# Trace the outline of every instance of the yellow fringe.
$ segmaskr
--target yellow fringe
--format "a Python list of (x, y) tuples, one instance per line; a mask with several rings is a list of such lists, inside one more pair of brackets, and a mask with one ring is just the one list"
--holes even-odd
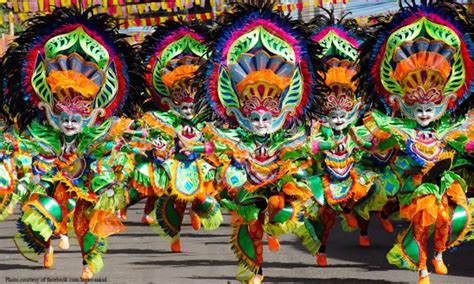
[(57, 174), (52, 177), (52, 181), (56, 182), (60, 182), (64, 184), (67, 188), (67, 193), (71, 192), (76, 194), (77, 198), (86, 200), (87, 201), (92, 202), (96, 201), (95, 195), (91, 196), (89, 194), (85, 194), (81, 189), (72, 184), (68, 178), (62, 175), (62, 173), (58, 172)]

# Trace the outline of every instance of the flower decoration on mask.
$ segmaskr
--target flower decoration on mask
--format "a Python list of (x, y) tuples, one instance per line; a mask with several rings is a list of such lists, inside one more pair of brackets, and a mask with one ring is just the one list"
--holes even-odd
[(205, 60), (207, 55), (207, 48), (205, 44), (205, 37), (208, 31), (204, 25), (197, 23), (186, 24), (181, 22), (175, 22), (169, 21), (164, 24), (157, 26), (154, 33), (146, 38), (142, 45), (141, 54), (149, 72), (147, 75), (148, 84), (151, 90), (152, 98), (159, 106), (163, 106), (170, 109), (180, 116), (187, 119), (192, 119), (194, 115), (186, 111), (190, 108), (194, 114), (193, 107), (195, 95), (197, 91), (196, 85), (194, 79), (198, 70)]
[(56, 113), (78, 114), (84, 117), (90, 116), (92, 109), (92, 102), (105, 82), (105, 74), (95, 63), (87, 62), (77, 53), (73, 53), (68, 56), (60, 55), (53, 60), (46, 61), (46, 81), (53, 94), (53, 111)]
[(250, 132), (260, 136), (271, 134), (284, 128), (291, 122), (302, 118), (307, 110), (311, 108), (314, 101), (312, 91), (316, 82), (312, 73), (313, 69), (312, 61), (308, 53), (307, 43), (299, 26), (290, 24), (289, 19), (266, 9), (261, 9), (248, 5), (238, 5), (228, 17), (232, 19), (222, 21), (229, 23), (218, 30), (213, 55), (206, 68), (206, 83), (204, 99), (220, 119), (233, 126), (239, 126)]
[(179, 59), (175, 59), (169, 62), (166, 68), (161, 69), (162, 78), (163, 82), (167, 88), (169, 93), (169, 99), (173, 105), (178, 106), (184, 103), (193, 103), (196, 92), (196, 87), (194, 83), (194, 77), (202, 62), (198, 57), (185, 56)]
[(356, 62), (359, 52), (359, 48), (362, 42), (359, 36), (354, 32), (361, 28), (352, 20), (344, 19), (337, 21), (334, 17), (333, 11), (326, 11), (327, 15), (320, 15), (309, 24), (315, 28), (311, 39), (320, 44), (323, 48), (323, 52), (319, 56), (326, 62), (328, 70), (324, 73), (327, 92), (319, 100), (321, 101), (320, 108), (326, 122), (335, 130), (341, 130), (355, 122), (362, 113), (361, 107), (363, 98), (357, 94), (357, 90), (358, 82), (355, 78), (359, 68)]
[(326, 78), (325, 82), (331, 92), (327, 96), (323, 108), (325, 113), (335, 110), (340, 109), (347, 112), (351, 112), (356, 104), (356, 99), (355, 95), (356, 87), (356, 83), (352, 81), (357, 72), (355, 64), (354, 64), (348, 60), (340, 60), (336, 58), (331, 58), (327, 63), (329, 67), (328, 71), (326, 73)]
[(229, 64), (231, 76), (236, 91), (239, 96), (239, 102), (241, 114), (245, 117), (249, 118), (255, 129), (263, 131), (267, 128), (271, 127), (270, 122), (273, 117), (277, 117), (280, 113), (279, 105), (281, 96), (287, 89), (291, 81), (291, 77), (295, 71), (295, 65), (291, 62), (287, 62), (280, 56), (270, 56), (265, 50), (261, 50), (255, 54), (243, 54), (238, 62)]
[(376, 86), (377, 91), (382, 95), (382, 100), (388, 110), (392, 111), (399, 110), (408, 118), (416, 120), (419, 125), (426, 126), (442, 117), (448, 111), (452, 111), (465, 100), (469, 93), (472, 77), (472, 54), (469, 50), (473, 44), (462, 28), (463, 20), (450, 5), (440, 1), (436, 1), (428, 5), (416, 5), (405, 7), (393, 17), (391, 22), (386, 24), (386, 31), (382, 33), (375, 46), (370, 57), (371, 77)]

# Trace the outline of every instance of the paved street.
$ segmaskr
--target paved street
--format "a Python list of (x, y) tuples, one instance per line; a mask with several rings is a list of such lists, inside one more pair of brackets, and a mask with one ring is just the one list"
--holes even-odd
[[(235, 260), (228, 243), (230, 228), (227, 222), (218, 231), (206, 232), (193, 232), (189, 224), (189, 217), (185, 216), (185, 226), (181, 242), (184, 252), (180, 254), (169, 253), (169, 244), (160, 238), (149, 228), (141, 224), (140, 220), (143, 204), (139, 204), (129, 210), (128, 219), (125, 223), (128, 228), (127, 232), (110, 238), (109, 251), (105, 256), (105, 268), (97, 277), (95, 282), (122, 283), (238, 283), (233, 280), (237, 262)], [(416, 273), (394, 269), (385, 259), (385, 254), (391, 246), (395, 237), (382, 231), (377, 219), (373, 219), (371, 233), (372, 247), (364, 249), (357, 247), (358, 233), (343, 233), (338, 225), (331, 236), (327, 251), (329, 255), (327, 268), (317, 268), (313, 259), (300, 245), (294, 236), (286, 236), (281, 239), (282, 246), (279, 253), (270, 253), (266, 248), (264, 269), (266, 282), (342, 283), (346, 284), (357, 283), (414, 283), (417, 278)], [(73, 282), (79, 278), (82, 266), (79, 249), (74, 239), (71, 239), (71, 248), (67, 251), (57, 251), (54, 268), (49, 270), (42, 269), (40, 264), (28, 262), (17, 251), (12, 239), (15, 232), (15, 221), (18, 215), (16, 214), (0, 225), (0, 283), (18, 283), (22, 281), (29, 283), (42, 283), (47, 281), (59, 283), (66, 282)], [(446, 253), (445, 258), (450, 274), (449, 276), (432, 275), (432, 283), (474, 283), (474, 243), (462, 245), (459, 251)], [(402, 225), (397, 223), (397, 231), (401, 231)]]

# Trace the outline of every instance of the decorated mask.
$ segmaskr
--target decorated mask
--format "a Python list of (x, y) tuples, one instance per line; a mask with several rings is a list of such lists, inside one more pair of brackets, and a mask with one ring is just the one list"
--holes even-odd
[(205, 33), (207, 32), (206, 27), (201, 24), (195, 23), (187, 24), (169, 21), (164, 24), (157, 27), (155, 31), (152, 35), (147, 37), (142, 45), (141, 53), (148, 70), (147, 79), (155, 102), (159, 105), (165, 105), (172, 111), (183, 119), (189, 120), (193, 119), (195, 115), (194, 106), (194, 99), (198, 87), (194, 79), (197, 71), (206, 59)]
[[(448, 111), (453, 111), (465, 98), (469, 92), (469, 86), (472, 79), (472, 53), (469, 53), (468, 46), (472, 43), (460, 28), (463, 25), (456, 24), (455, 16), (456, 12), (446, 6), (442, 8), (443, 3), (439, 1), (430, 6), (420, 6), (407, 7), (393, 17), (391, 23), (387, 24), (387, 32), (383, 33), (374, 48), (371, 57), (372, 75), (378, 91), (383, 95), (382, 99), (388, 109), (392, 111), (399, 110), (404, 116), (417, 122), (420, 126), (425, 127), (442, 117)], [(449, 12), (440, 14), (442, 9)]]
[(265, 136), (285, 128), (290, 122), (302, 117), (306, 110), (311, 108), (313, 100), (312, 90), (316, 82), (312, 72), (312, 63), (308, 55), (307, 43), (302, 39), (302, 35), (298, 27), (291, 25), (288, 19), (270, 11), (249, 6), (241, 5), (236, 8), (230, 16), (233, 20), (228, 24), (221, 27), (218, 32), (212, 58), (207, 66), (206, 78), (205, 97), (209, 104), (219, 117), (231, 125), (237, 125), (250, 132), (259, 136)]
[(351, 20), (341, 20), (336, 23), (334, 16), (333, 11), (326, 11), (328, 15), (320, 15), (309, 24), (314, 26), (315, 31), (310, 39), (320, 44), (323, 48), (323, 52), (319, 56), (326, 62), (328, 70), (325, 73), (325, 84), (328, 90), (324, 96), (320, 99), (321, 103), (320, 108), (323, 115), (323, 120), (333, 129), (337, 131), (341, 131), (356, 122), (362, 111), (362, 102), (363, 98), (356, 92), (358, 83), (355, 77), (359, 68), (356, 62), (359, 52), (359, 48), (362, 41), (353, 31), (361, 28)]
[[(32, 119), (31, 115), (39, 113), (28, 110), (28, 106), (42, 110), (50, 125), (67, 136), (73, 136), (82, 132), (85, 127), (92, 127), (119, 111), (131, 90), (135, 79), (140, 78), (136, 69), (140, 66), (138, 57), (113, 24), (115, 20), (110, 16), (103, 14), (94, 15), (91, 9), (81, 12), (74, 8), (57, 8), (52, 14), (31, 19), (28, 30), (17, 39), (22, 44), (14, 44), (5, 56), (5, 65), (12, 77), (7, 82), (9, 91), (6, 95), (9, 111), (19, 118), (18, 123), (24, 126)], [(133, 87), (134, 92), (141, 92), (139, 87)]]
[(329, 87), (330, 92), (325, 98), (322, 108), (326, 117), (325, 119), (330, 126), (335, 130), (340, 131), (346, 128), (354, 122), (358, 118), (361, 107), (361, 103), (356, 95), (356, 84), (352, 80), (356, 73), (356, 65), (348, 60), (340, 60), (336, 58), (332, 58), (327, 61), (329, 68), (326, 74), (325, 84)]
[[(72, 136), (82, 132), (84, 126), (90, 127), (96, 122), (97, 116), (104, 114), (104, 108), (93, 108), (94, 100), (105, 84), (106, 74), (98, 65), (92, 62), (86, 62), (81, 55), (75, 52), (67, 56), (62, 54), (54, 55), (54, 59), (49, 59), (43, 60), (42, 55), (38, 54), (36, 67), (32, 78), (44, 78), (47, 80), (36, 80), (31, 82), (34, 89), (38, 94), (42, 94), (46, 100), (39, 103), (38, 106), (44, 110), (51, 125), (59, 130), (67, 136)], [(57, 39), (55, 37), (46, 43), (46, 48)], [(80, 28), (72, 33), (81, 33), (84, 31)], [(60, 35), (63, 37), (68, 35)]]

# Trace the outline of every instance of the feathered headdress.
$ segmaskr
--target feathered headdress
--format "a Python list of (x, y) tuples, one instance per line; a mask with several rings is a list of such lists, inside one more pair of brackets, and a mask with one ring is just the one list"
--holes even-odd
[(212, 37), (217, 40), (213, 45), (213, 54), (206, 67), (203, 79), (204, 85), (200, 99), (210, 106), (216, 115), (218, 120), (222, 120), (231, 125), (237, 125), (251, 132), (257, 132), (251, 121), (259, 120), (270, 124), (266, 132), (267, 134), (275, 132), (294, 121), (302, 120), (305, 115), (310, 115), (314, 110), (313, 106), (316, 86), (322, 85), (320, 73), (316, 72), (324, 67), (321, 61), (310, 56), (309, 47), (320, 51), (320, 46), (313, 45), (307, 40), (302, 26), (299, 22), (290, 20), (288, 16), (282, 16), (272, 11), (271, 3), (261, 2), (257, 5), (241, 4), (237, 5), (233, 11), (220, 20), (220, 26)]
[(144, 83), (142, 66), (139, 57), (125, 39), (125, 35), (119, 33), (114, 18), (106, 14), (93, 14), (93, 7), (82, 12), (74, 8), (56, 8), (52, 14), (33, 18), (27, 21), (27, 29), (18, 36), (6, 53), (3, 59), (5, 70), (5, 96), (3, 102), (7, 105), (9, 116), (23, 128), (37, 115), (42, 114), (37, 110), (42, 109), (52, 125), (57, 125), (58, 114), (63, 113), (80, 115), (85, 123), (90, 126), (96, 122), (99, 116), (105, 118), (115, 114), (122, 114), (122, 110), (130, 115), (136, 114), (137, 110), (135, 102), (141, 101)]
[(359, 66), (357, 61), (360, 53), (359, 49), (365, 37), (365, 32), (363, 28), (359, 26), (355, 20), (346, 18), (347, 14), (337, 21), (334, 15), (334, 11), (324, 9), (327, 14), (321, 14), (316, 17), (308, 24), (314, 31), (310, 39), (323, 47), (323, 52), (317, 55), (322, 58), (327, 65), (328, 70), (325, 73), (325, 84), (328, 88), (328, 93), (324, 96), (319, 96), (320, 102), (319, 106), (322, 110), (322, 113), (327, 115), (331, 111), (341, 110), (348, 114), (349, 122), (353, 121), (359, 116), (356, 114), (362, 114), (361, 108), (365, 98), (356, 92), (358, 83), (355, 77), (359, 70)]
[(376, 41), (368, 43), (366, 49), (371, 49), (370, 56), (362, 57), (361, 65), (370, 66), (370, 72), (363, 70), (365, 79), (369, 82), (364, 88), (370, 88), (375, 85), (375, 90), (381, 95), (381, 99), (389, 112), (399, 110), (409, 117), (414, 117), (413, 105), (428, 104), (432, 105), (437, 118), (443, 115), (447, 109), (452, 111), (464, 101), (470, 94), (473, 78), (473, 47), (472, 42), (467, 32), (472, 29), (472, 25), (463, 6), (452, 1), (424, 1), (419, 5), (414, 3), (402, 5), (400, 11), (388, 20), (381, 21)]
[(159, 106), (166, 105), (172, 109), (184, 102), (193, 102), (196, 91), (196, 84), (194, 84), (194, 78), (199, 67), (204, 63), (207, 58), (207, 48), (206, 44), (208, 29), (203, 23), (194, 22), (190, 23), (169, 21), (156, 27), (152, 35), (147, 36), (141, 46), (141, 56), (147, 69), (146, 79), (153, 99)]

